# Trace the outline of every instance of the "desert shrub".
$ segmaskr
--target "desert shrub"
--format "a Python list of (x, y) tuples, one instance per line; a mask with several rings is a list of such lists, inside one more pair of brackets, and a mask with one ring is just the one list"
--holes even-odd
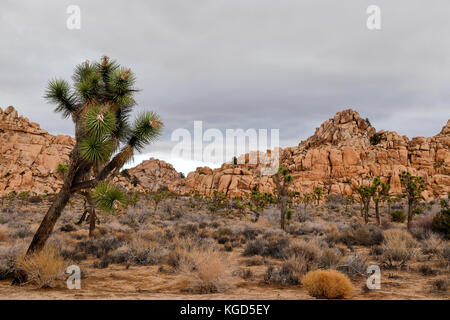
[(252, 278), (253, 277), (253, 273), (250, 269), (246, 268), (247, 269), (240, 269), (239, 275), (242, 279), (247, 280)]
[(76, 250), (72, 250), (65, 248), (60, 251), (61, 256), (64, 258), (64, 259), (69, 261), (80, 262), (87, 259), (87, 256), (85, 252), (80, 252)]
[(446, 243), (448, 244), (442, 246), (439, 252), (438, 256), (440, 261), (443, 266), (448, 268), (450, 265), (450, 244)]
[(371, 136), (370, 135), (369, 141), (370, 139), (370, 144), (374, 146), (380, 143), (381, 139), (381, 134), (378, 134), (376, 133)]
[(233, 236), (233, 230), (229, 227), (221, 227), (217, 229), (214, 234), (214, 238), (216, 239), (220, 238)]
[(31, 203), (39, 203), (43, 201), (42, 197), (38, 195), (33, 195), (35, 196), (32, 196), (27, 200)]
[(100, 261), (95, 261), (93, 265), (94, 268), (104, 269), (108, 267), (113, 261), (112, 257), (108, 255), (106, 255), (102, 257)]
[(362, 256), (357, 254), (353, 254), (344, 258), (343, 263), (337, 267), (338, 270), (343, 272), (348, 275), (348, 276), (353, 277), (357, 275), (365, 275), (367, 266), (367, 258), (362, 257)]
[(348, 245), (353, 245), (372, 246), (381, 244), (383, 238), (381, 229), (375, 226), (369, 225), (355, 225), (340, 232), (334, 240)]
[(36, 285), (40, 288), (52, 287), (57, 280), (61, 280), (63, 278), (67, 265), (66, 261), (62, 257), (53, 247), (47, 246), (42, 251), (26, 256), (20, 257), (17, 261), (17, 267), (27, 275), (28, 282)]
[(431, 283), (433, 290), (440, 292), (447, 292), (448, 290), (449, 284), (449, 280), (445, 278), (440, 278), (432, 281)]
[(432, 227), (433, 231), (440, 233), (445, 237), (450, 240), (450, 208), (445, 206), (442, 210), (435, 215), (432, 221)]
[(8, 279), (13, 277), (16, 271), (16, 261), (17, 257), (24, 253), (26, 248), (23, 245), (17, 244), (10, 246), (0, 246), (0, 280)]
[(333, 270), (317, 270), (308, 272), (301, 282), (310, 295), (314, 297), (321, 298), (333, 299), (348, 298), (352, 297), (354, 293), (354, 288), (349, 279), (343, 274), (337, 271)]
[(189, 258), (185, 260), (187, 264), (182, 265), (181, 269), (188, 274), (190, 285), (190, 290), (197, 293), (215, 293), (220, 292), (226, 289), (228, 285), (227, 284), (228, 276), (226, 267), (225, 258), (221, 253), (212, 249), (203, 249), (195, 248), (187, 252)]
[(272, 238), (266, 239), (258, 238), (258, 239), (248, 242), (243, 254), (246, 256), (259, 255), (264, 256), (268, 256), (277, 259), (284, 259), (289, 257), (290, 246), (290, 242), (288, 238)]
[(280, 268), (275, 268), (272, 266), (268, 267), (264, 276), (264, 281), (267, 283), (272, 284), (291, 285), (295, 285), (299, 283), (299, 279), (296, 275), (296, 269), (294, 265), (286, 261)]
[(180, 226), (179, 235), (181, 237), (187, 237), (194, 236), (198, 233), (199, 229), (199, 225), (196, 223), (190, 223)]
[(424, 236), (424, 241), (423, 239), (421, 244), (422, 250), (423, 254), (435, 254), (439, 253), (441, 247), (443, 242), (441, 237), (433, 233), (429, 232)]
[(28, 225), (24, 225), (16, 229), (12, 235), (15, 238), (22, 239), (33, 235), (33, 231), (31, 229)]
[(316, 263), (320, 258), (322, 253), (320, 245), (317, 241), (311, 241), (300, 240), (294, 241), (291, 245), (290, 250), (292, 255), (296, 257), (301, 257), (307, 261), (310, 264)]
[(393, 222), (404, 223), (407, 217), (406, 213), (402, 210), (395, 210), (391, 211), (391, 219)]
[(246, 225), (243, 230), (238, 233), (242, 234), (245, 238), (247, 240), (252, 240), (256, 238), (262, 231), (260, 228), (257, 228), (253, 226), (250, 226)]
[(391, 229), (383, 232), (384, 242), (383, 240), (382, 248), (383, 254), (382, 252), (381, 258), (386, 267), (396, 268), (405, 266), (406, 262), (412, 259), (417, 256), (418, 252), (417, 247), (418, 246), (416, 241), (409, 232), (403, 230), (397, 229)]
[(260, 256), (255, 256), (250, 258), (244, 261), (247, 266), (259, 266), (264, 264), (264, 259)]
[(266, 240), (266, 243), (263, 254), (263, 256), (268, 256), (277, 259), (285, 259), (289, 257), (290, 242), (288, 238), (274, 238)]
[(341, 254), (339, 250), (332, 248), (324, 248), (321, 253), (319, 261), (319, 266), (327, 269), (334, 268), (339, 262), (341, 258)]
[(325, 226), (324, 228), (323, 224), (309, 221), (305, 221), (307, 222), (301, 223), (299, 228), (294, 234), (301, 235), (312, 234), (320, 234), (326, 231)]
[(130, 208), (127, 213), (126, 215), (122, 215), (119, 220), (120, 224), (126, 225), (137, 231), (141, 225), (143, 225), (147, 220), (150, 216), (150, 212), (143, 209), (135, 208)]
[(265, 241), (264, 239), (260, 238), (249, 242), (248, 242), (243, 254), (246, 256), (261, 255), (262, 255), (264, 251)]
[(416, 216), (413, 221), (410, 229), (410, 233), (415, 237), (418, 239), (424, 239), (427, 235), (431, 233), (432, 229), (432, 224), (434, 216), (433, 214), (427, 214), (429, 215), (424, 215)]
[(146, 248), (142, 250), (133, 250), (132, 253), (134, 254), (132, 260), (138, 265), (154, 265), (158, 264), (161, 260), (163, 256), (163, 251), (159, 248)]
[(60, 231), (63, 232), (70, 232), (75, 231), (77, 230), (75, 226), (71, 223), (67, 223), (65, 224), (60, 227)]
[(425, 276), (436, 275), (438, 274), (438, 270), (433, 268), (426, 264), (423, 264), (418, 267), (418, 271), (423, 275)]

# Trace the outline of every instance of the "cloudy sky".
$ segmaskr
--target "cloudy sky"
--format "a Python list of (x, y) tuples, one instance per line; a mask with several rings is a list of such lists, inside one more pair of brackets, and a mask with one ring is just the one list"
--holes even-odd
[[(148, 109), (158, 112), (165, 122), (165, 131), (161, 140), (145, 150), (145, 154), (136, 157), (135, 163), (152, 155), (168, 161), (184, 172), (195, 169), (197, 162), (171, 157), (171, 133), (178, 128), (193, 129), (193, 120), (202, 120), (204, 128), (230, 129), (280, 129), (280, 146), (293, 146), (314, 133), (315, 128), (341, 110), (347, 108), (356, 109), (378, 129), (395, 130), (407, 136), (428, 136), (437, 134), (450, 116), (450, 2), (446, 0), (370, 0), (232, 0), (62, 1), (2, 0), (0, 10), (0, 107), (14, 105), (22, 114), (52, 133), (73, 134), (73, 126), (70, 120), (62, 120), (42, 98), (48, 80), (55, 77), (70, 78), (74, 66), (85, 60), (95, 60), (106, 54), (132, 69), (137, 74), (137, 87), (143, 90), (137, 95), (138, 111)], [(373, 3), (381, 8), (381, 30), (368, 30), (366, 8)], [(81, 10), (81, 30), (70, 30), (65, 26), (69, 15), (66, 11), (69, 5), (78, 5)]]

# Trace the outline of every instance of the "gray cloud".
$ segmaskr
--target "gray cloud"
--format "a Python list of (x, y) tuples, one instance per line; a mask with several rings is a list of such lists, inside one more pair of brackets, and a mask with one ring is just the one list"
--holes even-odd
[[(162, 141), (149, 149), (168, 153), (170, 134), (176, 128), (192, 128), (194, 120), (203, 120), (205, 128), (279, 128), (282, 146), (293, 145), (312, 134), (317, 126), (340, 110), (350, 107), (356, 109), (378, 129), (395, 130), (410, 137), (420, 135), (429, 136), (438, 133), (450, 115), (448, 87), (450, 80), (450, 40), (447, 36), (450, 29), (450, 3), (446, 0), (429, 2), (406, 0), (299, 1), (287, 0), (226, 0), (94, 1), (2, 1), (0, 13), (0, 61), (2, 68), (0, 80), (0, 106), (14, 105), (20, 112), (53, 133), (72, 133), (72, 123), (53, 113), (42, 97), (48, 79), (55, 77), (70, 78), (73, 66), (86, 59), (95, 60), (105, 53), (132, 68), (138, 76), (137, 86), (143, 90), (138, 94), (139, 110), (149, 108), (159, 112), (167, 125)], [(371, 4), (380, 5), (382, 14), (382, 31), (369, 31), (366, 27), (366, 7)], [(71, 31), (66, 28), (66, 9), (72, 3), (81, 7), (82, 21), (81, 30)]]

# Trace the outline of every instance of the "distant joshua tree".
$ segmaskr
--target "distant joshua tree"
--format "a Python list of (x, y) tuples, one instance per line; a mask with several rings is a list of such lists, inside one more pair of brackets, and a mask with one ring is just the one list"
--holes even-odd
[(323, 193), (323, 189), (320, 187), (316, 187), (316, 189), (315, 187), (313, 191), (314, 193), (314, 197), (316, 201), (317, 205), (319, 205), (321, 198), (322, 200)]
[(104, 210), (114, 211), (125, 204), (126, 196), (119, 188), (107, 182), (118, 173), (124, 164), (132, 158), (135, 150), (140, 150), (159, 136), (163, 125), (158, 115), (152, 112), (142, 112), (136, 119), (133, 124), (129, 124), (129, 116), (136, 103), (133, 97), (137, 91), (134, 87), (135, 77), (130, 69), (123, 68), (114, 61), (105, 56), (98, 62), (91, 63), (87, 61), (75, 67), (72, 86), (65, 80), (50, 80), (45, 97), (50, 102), (56, 104), (55, 111), (61, 113), (64, 118), (71, 117), (75, 127), (75, 145), (71, 151), (68, 167), (64, 174), (63, 184), (35, 234), (27, 252), (29, 254), (42, 250), (64, 208), (73, 194), (78, 192), (85, 194), (91, 203), (90, 219), (96, 220), (95, 213), (92, 208), (94, 204)]
[(425, 189), (425, 183), (421, 177), (417, 176), (413, 176), (408, 172), (404, 171), (399, 174), (400, 181), (402, 185), (404, 191), (403, 196), (407, 199), (408, 203), (408, 209), (407, 226), (408, 230), (410, 230), (414, 213), (414, 209), (422, 198), (421, 194)]
[(276, 195), (277, 201), (280, 207), (280, 221), (281, 229), (285, 230), (285, 222), (288, 211), (288, 202), (290, 193), (289, 192), (289, 186), (292, 184), (293, 180), (292, 176), (286, 168), (280, 166), (278, 172), (273, 176), (273, 180), (276, 186)]
[(368, 186), (362, 185), (360, 185), (357, 190), (357, 191), (359, 195), (359, 199), (362, 205), (362, 211), (365, 223), (367, 224), (369, 221), (369, 215), (370, 203), (372, 198), (374, 194), (375, 189), (373, 184)]
[(390, 185), (381, 181), (379, 176), (375, 177), (372, 183), (373, 200), (375, 204), (375, 211), (376, 215), (377, 225), (381, 225), (381, 218), (379, 210), (379, 204), (385, 201), (389, 198)]

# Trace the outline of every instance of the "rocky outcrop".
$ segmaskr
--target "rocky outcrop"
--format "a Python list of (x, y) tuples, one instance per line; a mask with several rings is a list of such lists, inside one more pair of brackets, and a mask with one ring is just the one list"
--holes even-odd
[[(39, 124), (31, 122), (26, 118), (19, 116), (16, 110), (11, 105), (3, 111), (0, 107), (0, 195), (5, 195), (12, 191), (18, 192), (27, 191), (38, 194), (57, 192), (62, 185), (62, 177), (56, 170), (58, 163), (68, 163), (70, 153), (75, 142), (72, 137), (64, 135), (55, 136), (40, 128)], [(142, 163), (136, 167), (128, 170), (129, 175), (120, 174), (112, 181), (131, 191), (155, 191), (160, 187), (181, 180), (180, 174), (168, 163), (153, 158)], [(137, 181), (132, 178), (137, 177)]]
[[(326, 193), (352, 194), (360, 183), (368, 183), (373, 177), (378, 175), (391, 184), (394, 194), (402, 191), (398, 175), (401, 171), (406, 170), (423, 177), (427, 183), (427, 189), (423, 196), (429, 198), (450, 192), (450, 119), (439, 134), (429, 138), (417, 137), (410, 140), (406, 137), (390, 131), (377, 131), (355, 111), (349, 109), (338, 113), (331, 119), (326, 121), (316, 130), (314, 135), (294, 147), (279, 149), (280, 163), (291, 171), (294, 179), (293, 188), (301, 193), (310, 192), (317, 186), (323, 187)], [(75, 141), (69, 136), (59, 135), (53, 136), (38, 125), (21, 116), (13, 107), (7, 107), (4, 112), (0, 107), (0, 195), (4, 195), (12, 191), (30, 191), (40, 194), (46, 191), (51, 193), (59, 190), (62, 180), (56, 169), (58, 163), (67, 163)], [(247, 194), (254, 189), (264, 192), (272, 192), (274, 187), (271, 176), (261, 175), (262, 164), (250, 164), (250, 159), (265, 159), (269, 153), (253, 152), (239, 157), (237, 165), (226, 163), (216, 170), (203, 166), (182, 179), (177, 171), (168, 163), (152, 158), (128, 170), (128, 175), (124, 174), (119, 175), (113, 180), (129, 190), (153, 192), (163, 186), (168, 186), (169, 190), (179, 194), (190, 194), (196, 192), (209, 196), (215, 190), (221, 191), (232, 197)]]
[[(293, 189), (302, 193), (312, 191), (314, 187), (320, 186), (328, 193), (352, 194), (361, 183), (368, 183), (376, 175), (391, 184), (393, 193), (402, 192), (398, 174), (405, 169), (424, 178), (428, 186), (424, 196), (429, 198), (450, 192), (450, 120), (438, 135), (429, 138), (417, 137), (411, 140), (394, 132), (381, 130), (377, 132), (368, 122), (360, 117), (358, 112), (349, 109), (338, 113), (331, 119), (326, 121), (316, 130), (315, 134), (295, 147), (280, 149), (280, 164), (288, 168), (294, 177)], [(184, 193), (197, 192), (208, 195), (217, 189), (232, 197), (247, 194), (254, 189), (264, 192), (272, 192), (274, 186), (270, 177), (260, 175), (261, 165), (251, 165), (245, 160), (243, 164), (234, 165), (227, 163), (218, 169), (200, 168), (188, 175), (184, 180), (173, 183), (169, 187), (173, 192)], [(248, 154), (238, 158), (247, 160), (250, 156)]]
[(151, 157), (149, 160), (144, 161), (135, 167), (127, 170), (121, 175), (116, 177), (116, 181), (123, 186), (130, 190), (134, 190), (142, 192), (155, 192), (162, 187), (168, 187), (171, 183), (176, 183), (182, 180), (181, 174), (175, 170), (171, 164)]
[(19, 116), (17, 111), (11, 105), (4, 110), (0, 109), (0, 195), (6, 194), (12, 191), (33, 191), (37, 193), (54, 192), (60, 188), (62, 181), (56, 170), (57, 164), (67, 162), (74, 142), (70, 136), (62, 135), (55, 136), (40, 128), (39, 124), (30, 121), (26, 118)]

